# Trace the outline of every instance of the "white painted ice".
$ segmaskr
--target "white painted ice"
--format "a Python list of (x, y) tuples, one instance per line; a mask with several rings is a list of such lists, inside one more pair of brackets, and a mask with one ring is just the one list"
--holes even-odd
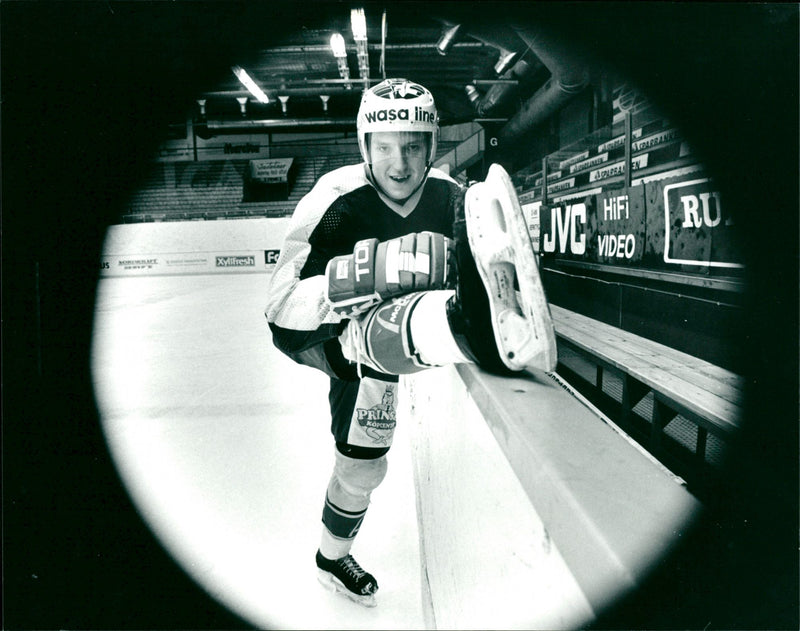
[(423, 628), (418, 537), (413, 476), (407, 429), (399, 423), (386, 480), (373, 494), (373, 502), (353, 551), (357, 559), (379, 579), (379, 607), (369, 610), (324, 591), (317, 582), (314, 555), (318, 544), (322, 503), (333, 460), (327, 399), (327, 377), (315, 370), (297, 365), (274, 349), (263, 313), (268, 274), (105, 278), (99, 283), (92, 357), (96, 394), (110, 448), (130, 493), (143, 516), (172, 555), (199, 584), (239, 615), (262, 628), (364, 629)]

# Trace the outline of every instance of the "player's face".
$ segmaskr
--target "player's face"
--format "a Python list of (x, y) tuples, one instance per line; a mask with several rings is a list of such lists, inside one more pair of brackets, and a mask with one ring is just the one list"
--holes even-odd
[(403, 200), (411, 195), (422, 181), (425, 174), (428, 149), (428, 140), (425, 133), (419, 132), (375, 132), (370, 135), (370, 156), (372, 163), (372, 172), (379, 186), (394, 200)]

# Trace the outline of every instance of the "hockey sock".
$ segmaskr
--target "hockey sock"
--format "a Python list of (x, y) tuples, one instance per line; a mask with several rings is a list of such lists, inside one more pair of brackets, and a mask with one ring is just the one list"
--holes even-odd
[(342, 508), (333, 503), (328, 493), (324, 506), (322, 520), (324, 525), (320, 545), (320, 551), (324, 557), (332, 560), (340, 558), (348, 554), (366, 513), (366, 509), (355, 511), (349, 511)]

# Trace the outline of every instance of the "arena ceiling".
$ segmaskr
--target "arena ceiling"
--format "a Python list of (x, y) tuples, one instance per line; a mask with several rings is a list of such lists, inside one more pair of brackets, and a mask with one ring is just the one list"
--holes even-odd
[[(409, 10), (396, 3), (387, 8), (376, 5), (336, 4), (297, 20), (297, 27), (272, 36), (238, 64), (264, 93), (269, 102), (261, 103), (236, 75), (237, 65), (219, 82), (209, 86), (197, 97), (196, 122), (228, 132), (264, 130), (354, 129), (355, 115), (363, 88), (387, 77), (404, 77), (427, 86), (435, 96), (442, 125), (471, 121), (491, 121), (526, 129), (551, 115), (588, 84), (588, 71), (572, 52), (533, 20), (502, 18), (492, 13), (493, 3), (454, 3), (408, 4)], [(366, 55), (360, 55), (351, 20), (351, 9), (363, 5), (366, 28)], [(345, 40), (347, 75), (331, 49), (331, 36), (339, 32)]]

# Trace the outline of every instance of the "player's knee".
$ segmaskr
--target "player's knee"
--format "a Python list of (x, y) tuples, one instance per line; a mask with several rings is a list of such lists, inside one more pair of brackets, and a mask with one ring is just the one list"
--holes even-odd
[(374, 459), (361, 459), (351, 458), (342, 454), (337, 451), (334, 473), (337, 480), (344, 491), (352, 495), (361, 496), (368, 496), (374, 489), (378, 487), (385, 477), (388, 467), (387, 455)]
[(272, 336), (273, 344), (276, 348), (296, 361), (294, 356), (300, 351), (309, 346), (308, 339), (309, 333), (304, 331), (296, 331), (279, 326), (272, 322), (268, 323)]

